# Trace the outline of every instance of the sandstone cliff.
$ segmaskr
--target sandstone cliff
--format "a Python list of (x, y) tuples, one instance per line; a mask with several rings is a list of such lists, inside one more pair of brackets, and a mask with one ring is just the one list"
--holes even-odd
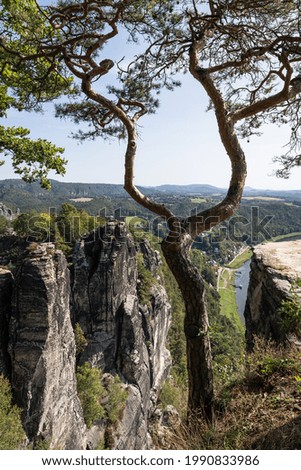
[(85, 429), (79, 400), (77, 396), (75, 373), (75, 344), (73, 330), (71, 323), (69, 305), (70, 290), (69, 273), (65, 257), (50, 244), (32, 244), (17, 271), (13, 290), (12, 311), (10, 322), (9, 349), (13, 371), (11, 377), (14, 394), (18, 404), (23, 410), (23, 424), (29, 440), (44, 439), (51, 448), (62, 449), (85, 449)]
[[(75, 251), (73, 293), (73, 303), (74, 321), (80, 324), (88, 340), (88, 346), (81, 356), (80, 362), (89, 362), (107, 372), (118, 374), (128, 386), (128, 400), (119, 428), (115, 435), (115, 449), (140, 449), (149, 447), (148, 426), (148, 418), (155, 408), (159, 387), (167, 376), (171, 363), (170, 355), (165, 346), (171, 317), (167, 296), (164, 288), (155, 282), (151, 290), (148, 305), (139, 305), (137, 290), (138, 273), (137, 269), (136, 248), (123, 223), (112, 222), (90, 235), (78, 244)], [(145, 240), (138, 249), (143, 250), (145, 266), (157, 277), (160, 261), (158, 256)]]
[(279, 311), (282, 301), (289, 298), (291, 291), (291, 287), (294, 280), (301, 277), (301, 240), (295, 241), (262, 244), (255, 247), (252, 259), (251, 266), (250, 280), (245, 311), (246, 327), (246, 334), (248, 346), (251, 347), (254, 335), (258, 335), (273, 339), (277, 342), (293, 341), (295, 344), (299, 344), (299, 340), (292, 335), (288, 335), (281, 326)]
[[(23, 423), (29, 442), (44, 442), (49, 448), (70, 449), (97, 448), (101, 439), (110, 429), (110, 447), (118, 449), (141, 449), (150, 447), (149, 423), (155, 408), (159, 390), (169, 371), (171, 363), (170, 355), (166, 348), (166, 339), (171, 318), (168, 300), (159, 275), (160, 257), (145, 240), (137, 247), (123, 224), (114, 221), (94, 232), (78, 243), (75, 250), (70, 282), (70, 272), (64, 255), (51, 244), (31, 244), (19, 260), (14, 276), (6, 269), (0, 269), (0, 371), (10, 378), (15, 399), (23, 411)], [(90, 431), (86, 428), (76, 386), (76, 360), (81, 364), (88, 362), (102, 370), (108, 378), (118, 375), (121, 380), (121, 386), (127, 390), (127, 399), (118, 423), (113, 426), (104, 419), (95, 422)], [(137, 250), (143, 254), (144, 267), (152, 273), (154, 281), (145, 304), (140, 305), (137, 287), (140, 281), (137, 265)], [(74, 325), (79, 323), (87, 339), (87, 347), (80, 354), (76, 354), (74, 335)]]
[(0, 373), (6, 376), (9, 376), (10, 370), (10, 360), (8, 352), (9, 330), (8, 332), (9, 321), (11, 314), (11, 300), (13, 280), (12, 273), (8, 270), (0, 267)]

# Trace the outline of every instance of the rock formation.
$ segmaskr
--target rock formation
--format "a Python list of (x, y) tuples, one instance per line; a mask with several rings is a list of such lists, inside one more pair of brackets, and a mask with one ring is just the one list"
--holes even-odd
[(4, 217), (8, 220), (12, 220), (13, 218), (13, 214), (12, 210), (8, 208), (1, 202), (0, 203), (0, 216)]
[(290, 297), (292, 285), (293, 281), (297, 278), (301, 278), (301, 240), (296, 241), (267, 243), (256, 246), (254, 250), (251, 265), (250, 281), (245, 311), (246, 327), (246, 334), (248, 346), (252, 348), (253, 336), (257, 335), (272, 339), (279, 343), (281, 342), (292, 341), (296, 344), (301, 346), (298, 339), (292, 335), (288, 335), (281, 326), (281, 321), (279, 311), (282, 301)]
[[(23, 424), (30, 443), (37, 445), (42, 441), (44, 446), (55, 449), (96, 449), (104, 436), (110, 448), (123, 449), (144, 449), (152, 446), (149, 430), (149, 421), (155, 409), (159, 390), (169, 371), (171, 359), (165, 343), (171, 319), (170, 308), (165, 290), (159, 277), (160, 257), (145, 240), (137, 246), (127, 231), (124, 223), (112, 221), (105, 226), (95, 231), (76, 245), (71, 275), (64, 255), (50, 243), (31, 243), (19, 258), (13, 277), (9, 270), (0, 268), (0, 371), (10, 378), (15, 399), (22, 410)], [(99, 367), (109, 381), (117, 374), (121, 380), (121, 387), (127, 389), (127, 399), (118, 422), (113, 425), (105, 418), (95, 421), (91, 429), (86, 428), (76, 386), (76, 359), (79, 365), (88, 362), (94, 367)], [(147, 302), (140, 303), (137, 287), (141, 281), (137, 265), (137, 249), (143, 257), (145, 268), (153, 279)], [(78, 322), (86, 337), (86, 348), (80, 353), (75, 348), (74, 327)]]
[(9, 376), (10, 368), (10, 361), (9, 357), (8, 350), (9, 333), (8, 328), (11, 312), (11, 299), (12, 291), (13, 279), (12, 275), (10, 271), (4, 268), (0, 267), (0, 374), (7, 376)]
[[(137, 282), (138, 278), (136, 254), (136, 250), (133, 240), (126, 230), (124, 223), (111, 222), (106, 226), (91, 234), (77, 245), (75, 252), (74, 268), (73, 299), (74, 321), (79, 323), (88, 339), (88, 346), (80, 358), (81, 362), (89, 362), (107, 372), (119, 375), (124, 382), (128, 384), (128, 398), (126, 407), (116, 437), (114, 447), (118, 449), (140, 449), (147, 448), (149, 444), (148, 431), (148, 416), (154, 410), (160, 386), (167, 376), (171, 364), (170, 355), (165, 346), (170, 322), (170, 308), (164, 288), (155, 282), (150, 293), (150, 301), (148, 305), (140, 305), (137, 293)], [(158, 275), (159, 257), (145, 240), (142, 244), (145, 265), (154, 275)]]
[(60, 251), (55, 251), (53, 244), (31, 244), (17, 271), (13, 290), (12, 311), (10, 326), (9, 350), (11, 358), (12, 368), (11, 378), (14, 395), (18, 404), (23, 410), (23, 422), (25, 430), (30, 441), (45, 440), (51, 449), (85, 449), (85, 430), (80, 403), (77, 395), (75, 373), (75, 345), (73, 329), (71, 323), (69, 305), (70, 283), (66, 259)]

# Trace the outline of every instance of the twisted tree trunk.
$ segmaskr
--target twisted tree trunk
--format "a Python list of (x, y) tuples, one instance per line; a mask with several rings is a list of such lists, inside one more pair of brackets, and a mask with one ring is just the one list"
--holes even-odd
[(200, 273), (189, 258), (189, 253), (192, 243), (192, 238), (187, 234), (182, 236), (176, 241), (172, 241), (169, 236), (162, 242), (162, 251), (169, 267), (175, 277), (184, 299), (186, 315), (185, 313), (184, 329), (186, 338), (187, 363), (189, 387), (188, 406), (188, 414), (200, 414), (205, 417), (208, 421), (212, 421), (213, 415), (213, 402), (214, 396), (211, 349), (209, 335), (209, 327), (207, 310), (205, 285)]
[[(181, 291), (184, 300), (186, 313), (184, 326), (187, 346), (187, 364), (189, 384), (189, 390), (188, 409), (189, 415), (202, 415), (210, 422), (213, 417), (213, 404), (214, 396), (211, 349), (210, 344), (205, 285), (200, 273), (190, 260), (189, 255), (193, 240), (201, 233), (229, 218), (236, 210), (240, 201), (246, 177), (246, 167), (244, 155), (235, 132), (234, 125), (235, 121), (228, 113), (221, 93), (216, 86), (209, 73), (204, 69), (198, 66), (198, 42), (190, 50), (190, 70), (192, 74), (205, 89), (214, 105), (220, 136), (231, 162), (232, 174), (227, 194), (223, 201), (211, 208), (181, 221), (168, 207), (144, 195), (134, 184), (134, 163), (137, 151), (137, 139), (136, 124), (138, 120), (146, 111), (144, 105), (136, 101), (132, 102), (121, 99), (116, 104), (108, 99), (92, 88), (92, 82), (95, 75), (101, 75), (106, 73), (105, 65), (112, 66), (111, 62), (106, 60), (95, 66), (95, 71), (88, 74), (79, 73), (72, 69), (82, 81), (82, 90), (87, 97), (109, 111), (109, 113), (123, 123), (127, 136), (127, 146), (125, 154), (125, 169), (124, 188), (133, 199), (144, 207), (166, 220), (170, 232), (162, 244), (162, 250), (167, 263), (173, 274)], [(132, 106), (134, 110), (132, 115), (127, 108)]]

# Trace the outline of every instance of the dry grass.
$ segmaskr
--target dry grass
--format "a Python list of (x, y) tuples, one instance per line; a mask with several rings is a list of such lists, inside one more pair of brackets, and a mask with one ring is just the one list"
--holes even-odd
[(209, 425), (199, 418), (190, 419), (188, 423), (178, 422), (164, 435), (164, 444), (157, 442), (159, 447), (169, 449), (187, 449), (191, 450), (202, 449), (301, 449), (301, 356), (300, 351), (277, 348), (270, 344), (266, 345), (257, 341), (253, 354), (248, 357), (244, 375), (239, 382), (232, 383), (222, 389), (217, 398), (215, 419), (213, 425)]

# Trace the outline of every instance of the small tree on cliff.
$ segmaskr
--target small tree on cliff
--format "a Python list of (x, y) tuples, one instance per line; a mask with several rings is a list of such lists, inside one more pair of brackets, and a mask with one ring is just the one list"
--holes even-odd
[[(43, 58), (64, 65), (64, 75), (68, 72), (79, 80), (84, 98), (57, 108), (57, 114), (72, 117), (77, 123), (84, 120), (93, 126), (88, 132), (79, 132), (78, 138), (94, 138), (99, 135), (124, 137), (127, 142), (125, 154), (125, 190), (141, 205), (167, 220), (169, 232), (162, 244), (163, 253), (183, 295), (186, 311), (185, 324), (189, 385), (189, 410), (193, 412), (202, 411), (207, 419), (212, 419), (214, 393), (205, 286), (201, 275), (191, 262), (189, 252), (196, 236), (232, 216), (239, 205), (246, 177), (246, 161), (238, 138), (252, 135), (265, 122), (291, 122), (292, 133), (288, 153), (278, 159), (282, 165), (279, 174), (287, 177), (291, 167), (299, 164), (301, 159), (298, 153), (300, 125), (298, 115), (300, 100), (301, 83), (299, 79), (301, 55), (300, 20), (299, 2), (258, 0), (199, 1), (195, 0), (171, 1), (167, 0), (137, 1), (68, 0), (42, 10), (37, 5), (36, 14), (44, 19), (48, 32), (39, 41), (28, 26), (26, 39), (19, 33), (20, 44), (29, 43), (34, 49), (33, 54), (21, 54), (18, 49), (11, 50), (4, 33), (1, 42), (2, 48), (21, 64)], [(210, 99), (210, 106), (215, 112), (220, 137), (232, 167), (232, 174), (226, 197), (216, 206), (184, 220), (180, 219), (167, 208), (142, 194), (134, 184), (134, 161), (137, 151), (137, 122), (146, 112), (153, 112), (158, 103), (152, 94), (164, 87), (172, 90), (178, 84), (177, 79), (184, 70), (190, 72)], [(109, 87), (105, 95), (96, 83), (114, 67), (114, 62), (106, 57), (99, 60), (105, 44), (117, 35), (120, 26), (128, 31), (131, 39), (144, 38), (146, 49), (125, 71), (119, 73), (119, 85)], [(10, 7), (9, 14), (14, 15)]]

